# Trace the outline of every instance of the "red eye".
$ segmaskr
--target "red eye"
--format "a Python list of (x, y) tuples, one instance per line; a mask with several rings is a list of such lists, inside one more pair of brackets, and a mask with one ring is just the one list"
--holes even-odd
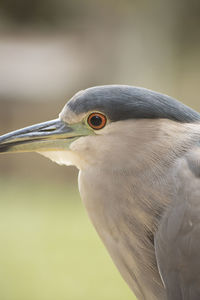
[(93, 113), (91, 113), (88, 118), (87, 121), (90, 127), (91, 127), (96, 130), (102, 129), (106, 124), (107, 119), (106, 118), (103, 114), (95, 112)]

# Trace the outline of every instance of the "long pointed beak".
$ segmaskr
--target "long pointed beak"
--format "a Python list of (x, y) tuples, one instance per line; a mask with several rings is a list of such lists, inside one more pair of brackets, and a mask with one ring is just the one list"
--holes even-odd
[(71, 125), (71, 126), (59, 119), (53, 120), (31, 126), (21, 129), (12, 132), (4, 135), (0, 136), (0, 153), (11, 152), (29, 152), (50, 151), (68, 149), (70, 143), (76, 138), (85, 135), (81, 132), (80, 127)]

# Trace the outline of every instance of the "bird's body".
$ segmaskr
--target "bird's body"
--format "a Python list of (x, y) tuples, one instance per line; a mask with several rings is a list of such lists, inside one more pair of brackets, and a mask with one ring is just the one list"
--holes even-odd
[(77, 94), (67, 103), (60, 115), (59, 120), (37, 125), (3, 136), (0, 140), (0, 151), (36, 151), (61, 164), (73, 164), (79, 168), (79, 190), (91, 220), (123, 277), (139, 300), (200, 300), (200, 143), (200, 115), (196, 112), (173, 99), (167, 96), (144, 89), (124, 86), (105, 86), (88, 89)]
[[(129, 131), (129, 140), (134, 142), (136, 146), (133, 148), (122, 142), (125, 147), (117, 158), (120, 162), (123, 160), (124, 169), (118, 169), (116, 159), (108, 149), (95, 158), (98, 163), (92, 167), (90, 165), (80, 172), (79, 179), (79, 187), (81, 196), (94, 225), (122, 275), (139, 299), (155, 300), (168, 299), (157, 266), (154, 243), (154, 237), (159, 225), (162, 224), (162, 217), (167, 209), (171, 207), (176, 211), (177, 198), (182, 195), (181, 201), (193, 202), (194, 197), (193, 193), (197, 193), (200, 208), (200, 180), (195, 178), (188, 166), (187, 149), (191, 149), (192, 144), (196, 145), (195, 141), (198, 135), (200, 138), (199, 126), (186, 126), (178, 129), (175, 122), (167, 120), (159, 120), (155, 121), (149, 120), (144, 121), (136, 120), (134, 124), (128, 121), (124, 126), (133, 126)], [(176, 223), (184, 221), (177, 218), (173, 223), (168, 225), (174, 233), (176, 239), (179, 232), (175, 233)], [(115, 147), (123, 138), (127, 141), (125, 129), (123, 134), (111, 142)], [(98, 153), (98, 141), (92, 150), (92, 153)], [(194, 189), (194, 183), (199, 185), (198, 191)], [(169, 299), (183, 299), (173, 297)], [(110, 163), (102, 163), (108, 161), (108, 156)], [(177, 152), (173, 153), (176, 146)], [(143, 146), (141, 150), (141, 138)], [(142, 134), (145, 129), (146, 135)], [(115, 166), (113, 170), (110, 166)]]

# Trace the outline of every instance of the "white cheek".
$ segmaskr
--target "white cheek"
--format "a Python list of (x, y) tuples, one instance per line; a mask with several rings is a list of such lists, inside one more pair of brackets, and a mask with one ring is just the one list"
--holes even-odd
[(46, 151), (37, 152), (40, 154), (46, 157), (60, 165), (64, 165), (68, 166), (73, 165), (80, 169), (84, 168), (84, 167), (87, 163), (86, 164), (87, 159), (86, 154), (82, 156), (83, 152), (87, 152), (88, 148), (88, 138), (84, 137), (82, 137), (71, 143), (70, 147), (69, 145), (69, 150), (53, 151)]
[(49, 151), (45, 152), (37, 152), (40, 154), (48, 158), (54, 162), (55, 162), (60, 165), (68, 165), (66, 166), (74, 165), (78, 168), (80, 168), (80, 163), (77, 156), (73, 153), (70, 151)]

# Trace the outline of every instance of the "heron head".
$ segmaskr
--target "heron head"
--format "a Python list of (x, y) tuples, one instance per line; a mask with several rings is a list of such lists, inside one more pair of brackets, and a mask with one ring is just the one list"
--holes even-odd
[(58, 119), (53, 120), (27, 127), (4, 135), (0, 137), (0, 153), (15, 152), (38, 152), (46, 156), (60, 164), (74, 164), (80, 169), (87, 163), (97, 162), (96, 158), (98, 153), (100, 158), (103, 153), (107, 153), (107, 158), (112, 157), (112, 151), (119, 149), (121, 153), (128, 150), (128, 141), (132, 138), (131, 133), (135, 130), (142, 134), (140, 131), (141, 124), (136, 126), (136, 121), (143, 120), (168, 119), (184, 123), (188, 123), (200, 120), (200, 115), (188, 107), (169, 97), (143, 88), (138, 88), (129, 86), (112, 85), (108, 86), (100, 86), (87, 89), (76, 94), (66, 104), (60, 114)]

